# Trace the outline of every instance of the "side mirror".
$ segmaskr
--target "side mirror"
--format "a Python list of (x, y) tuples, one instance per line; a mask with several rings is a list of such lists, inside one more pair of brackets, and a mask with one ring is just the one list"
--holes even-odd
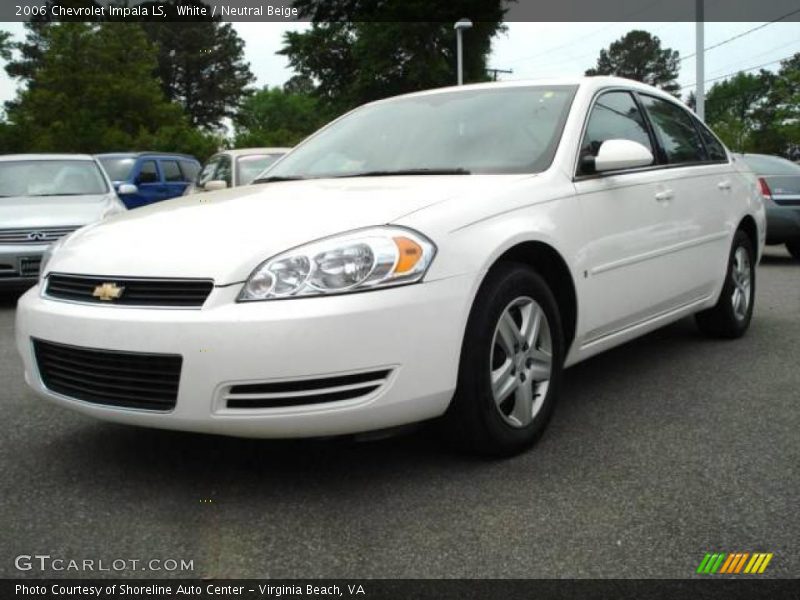
[(635, 168), (651, 165), (654, 160), (652, 153), (640, 143), (629, 140), (615, 139), (603, 141), (597, 155), (594, 159), (594, 171), (599, 172)]
[(210, 180), (204, 184), (203, 189), (206, 191), (214, 191), (226, 189), (228, 187), (226, 182), (222, 180)]
[(138, 189), (136, 185), (128, 183), (123, 183), (118, 186), (117, 190), (118, 194), (123, 195), (129, 195), (138, 193)]

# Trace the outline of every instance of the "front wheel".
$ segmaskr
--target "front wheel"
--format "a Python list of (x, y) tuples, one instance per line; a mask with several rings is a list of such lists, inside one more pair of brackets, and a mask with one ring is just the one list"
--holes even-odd
[(701, 331), (711, 336), (727, 338), (737, 338), (742, 336), (748, 329), (752, 316), (755, 298), (755, 254), (753, 246), (747, 234), (740, 230), (735, 234), (729, 258), (728, 267), (720, 298), (715, 306), (696, 315), (696, 321)]
[(557, 395), (561, 378), (564, 344), (559, 312), (553, 295), (546, 282), (536, 271), (522, 264), (508, 263), (494, 267), (481, 286), (469, 318), (462, 348), (457, 389), (444, 420), (447, 436), (463, 449), (481, 454), (499, 456), (515, 454), (533, 444), (542, 433), (551, 415)]

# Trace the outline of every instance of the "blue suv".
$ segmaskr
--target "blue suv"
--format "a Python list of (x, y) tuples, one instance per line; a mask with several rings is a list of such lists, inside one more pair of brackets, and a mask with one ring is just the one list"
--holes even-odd
[(108, 153), (95, 155), (106, 171), (119, 197), (128, 209), (146, 205), (182, 195), (186, 187), (196, 179), (201, 167), (197, 159), (189, 155), (151, 152), (139, 152), (135, 153)]

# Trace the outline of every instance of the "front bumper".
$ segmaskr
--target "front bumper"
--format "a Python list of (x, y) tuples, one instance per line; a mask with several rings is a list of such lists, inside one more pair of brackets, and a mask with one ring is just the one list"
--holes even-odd
[[(98, 418), (136, 425), (249, 437), (305, 437), (355, 433), (386, 428), (429, 419), (444, 413), (455, 389), (461, 343), (473, 286), (472, 277), (461, 276), (409, 286), (338, 296), (235, 304), (240, 285), (215, 288), (202, 310), (152, 309), (79, 304), (42, 298), (38, 286), (19, 299), (15, 339), (24, 364), (26, 381), (35, 392), (52, 401)], [(102, 405), (65, 397), (49, 390), (42, 383), (33, 353), (32, 338), (87, 348), (182, 355), (183, 363), (175, 409), (164, 413)], [(276, 408), (232, 409), (225, 404), (225, 395), (232, 385), (309, 379), (389, 368), (392, 374), (379, 390), (356, 400)]]
[(31, 245), (6, 245), (0, 246), (0, 288), (11, 287), (17, 287), (34, 284), (38, 280), (39, 267), (42, 257), (49, 244), (33, 244)]

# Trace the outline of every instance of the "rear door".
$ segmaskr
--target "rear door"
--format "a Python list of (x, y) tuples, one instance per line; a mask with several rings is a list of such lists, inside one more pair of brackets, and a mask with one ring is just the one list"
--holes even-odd
[(675, 102), (645, 94), (638, 94), (660, 145), (666, 167), (662, 181), (662, 193), (667, 197), (663, 202), (664, 211), (675, 229), (672, 233), (674, 244), (667, 265), (670, 280), (675, 289), (687, 290), (687, 301), (700, 299), (713, 293), (725, 274), (732, 233), (733, 200), (741, 194), (741, 179), (735, 174), (724, 149), (687, 109)]
[(165, 188), (165, 199), (182, 195), (189, 182), (185, 177), (179, 165), (178, 160), (162, 158), (159, 162)]

